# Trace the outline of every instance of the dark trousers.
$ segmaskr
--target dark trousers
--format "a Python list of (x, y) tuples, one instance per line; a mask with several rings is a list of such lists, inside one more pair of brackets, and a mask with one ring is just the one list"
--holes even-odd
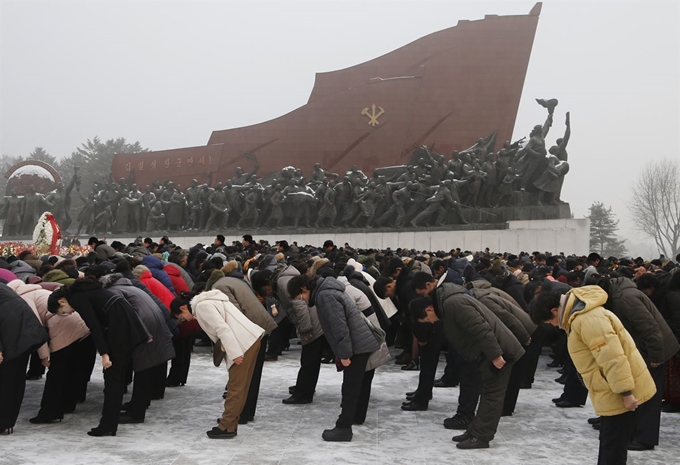
[(300, 361), (300, 367), (293, 396), (297, 399), (312, 399), (314, 394), (320, 372), (321, 360), (326, 349), (329, 348), (328, 343), (324, 335), (320, 335), (317, 339), (302, 346)]
[(260, 387), (261, 379), (265, 356), (268, 336), (263, 336), (261, 340), (261, 344), (257, 353), (257, 357), (248, 391), (246, 402), (240, 415), (241, 418), (252, 419), (255, 417), (256, 410)]
[(647, 363), (648, 369), (654, 380), (657, 390), (655, 395), (650, 399), (639, 406), (636, 411), (635, 422), (635, 429), (631, 440), (648, 445), (659, 445), (659, 436), (661, 412), (665, 378), (667, 363), (664, 363), (654, 369)]
[(172, 340), (176, 355), (172, 361), (170, 370), (167, 379), (167, 384), (174, 385), (186, 384), (189, 371), (193, 340), (192, 335), (189, 335), (181, 338), (174, 338)]
[(167, 362), (164, 362), (152, 368), (153, 372), (152, 374), (151, 387), (151, 400), (163, 399), (166, 387), (167, 366)]
[(291, 323), (289, 319), (285, 316), (278, 324), (277, 328), (273, 330), (269, 338), (269, 344), (266, 353), (267, 356), (275, 357), (281, 354), (289, 339)]
[(496, 369), (494, 365), (489, 360), (484, 360), (479, 364), (480, 390), (479, 407), (475, 417), (468, 427), (467, 432), (479, 440), (489, 442), (494, 438), (501, 417), (504, 399), (513, 364), (508, 362), (501, 370)]
[(336, 427), (341, 428), (351, 428), (353, 423), (364, 423), (370, 398), (371, 385), (375, 370), (365, 371), (366, 365), (370, 356), (370, 352), (364, 354), (357, 354), (351, 357), (351, 364), (343, 369), (342, 400), (341, 412), (336, 423)]
[(413, 336), (412, 331), (412, 326), (411, 319), (407, 312), (403, 311), (398, 312), (400, 324), (396, 338), (395, 343), (402, 343), (404, 352), (410, 354), (412, 353)]
[(567, 356), (564, 363), (564, 373), (566, 377), (565, 385), (563, 390), (562, 399), (581, 405), (585, 405), (588, 394), (588, 390), (583, 384), (579, 375), (572, 361), (570, 356)]
[(132, 394), (127, 413), (134, 418), (143, 420), (145, 417), (145, 413), (150, 404), (151, 398), (152, 381), (155, 367), (154, 367), (134, 373), (134, 381)]
[(529, 385), (533, 384), (535, 375), (542, 349), (546, 336), (546, 330), (544, 325), (539, 325), (537, 329), (531, 334), (531, 342), (528, 347), (524, 347), (525, 353), (520, 361), (525, 360), (522, 364), (522, 370), (519, 383)]
[(502, 410), (503, 414), (512, 414), (514, 411), (516, 406), (521, 384), (522, 376), (525, 371), (528, 360), (525, 353), (518, 361), (513, 364), (510, 375), (504, 399), (503, 408)]
[(389, 319), (391, 324), (386, 331), (386, 342), (389, 347), (393, 346), (395, 342), (396, 337), (399, 331), (400, 326), (398, 313), (394, 315)]
[(26, 376), (42, 376), (45, 372), (45, 368), (42, 364), (42, 361), (38, 355), (37, 351), (31, 352), (30, 359), (28, 369)]
[(13, 428), (16, 423), (24, 396), (26, 381), (25, 375), (30, 355), (30, 351), (25, 353), (9, 361), (5, 360), (0, 365), (0, 431), (10, 428)]
[(440, 353), (440, 348), (429, 343), (424, 346), (420, 346), (420, 364), (419, 381), (414, 400), (417, 403), (427, 405), (432, 397), (434, 381), (436, 376), (437, 367)]
[(469, 362), (464, 360), (461, 365), (460, 380), (460, 388), (458, 402), (457, 414), (472, 419), (475, 415), (480, 393), (480, 376), (478, 367), (476, 362)]
[(459, 352), (449, 343), (447, 343), (446, 365), (443, 376), (441, 378), (444, 382), (450, 385), (454, 385), (460, 383), (462, 365), (465, 362)]
[(104, 371), (104, 401), (100, 426), (105, 429), (116, 431), (118, 424), (125, 386), (125, 377), (128, 363), (131, 363), (131, 353), (124, 353), (122, 354), (109, 354), (112, 364), (112, 366)]
[(613, 416), (602, 416), (601, 419), (599, 440), (600, 439), (598, 459), (597, 465), (622, 465), (626, 464), (627, 458), (627, 448), (631, 437), (635, 429), (636, 412), (627, 412), (622, 414)]
[(42, 397), (40, 409), (38, 416), (47, 419), (62, 419), (64, 414), (75, 410), (77, 398), (78, 384), (82, 382), (82, 377), (78, 359), (78, 342), (74, 342), (68, 346), (50, 354), (50, 366), (47, 374)]
[(78, 366), (78, 382), (75, 389), (76, 402), (81, 403), (86, 400), (87, 388), (89, 382), (95, 365), (97, 353), (95, 344), (91, 336), (88, 337), (76, 343), (76, 347), (74, 353)]
[(567, 335), (565, 331), (560, 329), (555, 329), (557, 332), (554, 344), (554, 354), (555, 356), (554, 361), (560, 363), (566, 363), (566, 359), (569, 358), (569, 355), (567, 347)]

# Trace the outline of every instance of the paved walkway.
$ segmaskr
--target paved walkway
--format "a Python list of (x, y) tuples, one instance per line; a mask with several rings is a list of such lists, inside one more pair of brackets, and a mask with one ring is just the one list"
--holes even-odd
[[(547, 356), (541, 359), (534, 389), (521, 391), (516, 413), (513, 417), (502, 418), (496, 438), (487, 450), (461, 451), (450, 441), (455, 432), (443, 428), (441, 421), (455, 411), (458, 388), (436, 389), (428, 412), (403, 412), (399, 408), (406, 392), (417, 387), (417, 372), (403, 372), (395, 364), (379, 369), (375, 376), (367, 421), (363, 426), (355, 426), (352, 443), (326, 443), (320, 438), (323, 429), (332, 427), (339, 412), (341, 376), (332, 365), (323, 365), (314, 404), (296, 406), (282, 405), (288, 386), (294, 383), (298, 367), (300, 346), (295, 346), (277, 361), (265, 364), (256, 422), (239, 428), (237, 439), (229, 440), (211, 440), (205, 435), (221, 412), (222, 404), (221, 394), (227, 379), (226, 369), (213, 367), (208, 349), (198, 347), (193, 356), (188, 386), (166, 390), (165, 400), (153, 402), (143, 425), (120, 425), (117, 437), (91, 438), (84, 433), (97, 425), (101, 409), (103, 383), (98, 367), (91, 383), (87, 401), (61, 423), (49, 425), (32, 425), (27, 420), (37, 413), (44, 381), (28, 381), (26, 396), (14, 435), (0, 438), (0, 464), (86, 464), (90, 465), (137, 464), (187, 465), (192, 464), (254, 464), (326, 465), (335, 464), (500, 464), (504, 465), (595, 464), (597, 459), (598, 435), (585, 421), (594, 414), (590, 404), (583, 408), (560, 409), (553, 406), (550, 399), (559, 395), (562, 387), (554, 382), (556, 370), (546, 368)], [(662, 414), (661, 446), (650, 452), (630, 452), (628, 463), (642, 465), (679, 463), (680, 414)]]

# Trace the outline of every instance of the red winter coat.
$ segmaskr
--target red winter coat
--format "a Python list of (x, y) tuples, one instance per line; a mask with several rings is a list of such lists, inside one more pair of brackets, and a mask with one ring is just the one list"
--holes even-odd
[(176, 293), (179, 296), (181, 292), (190, 290), (186, 282), (182, 276), (180, 271), (177, 267), (170, 265), (165, 265), (164, 270), (169, 276)]
[(145, 271), (140, 275), (138, 279), (169, 309), (171, 308), (171, 304), (175, 297), (168, 288), (159, 281), (153, 277), (150, 271)]

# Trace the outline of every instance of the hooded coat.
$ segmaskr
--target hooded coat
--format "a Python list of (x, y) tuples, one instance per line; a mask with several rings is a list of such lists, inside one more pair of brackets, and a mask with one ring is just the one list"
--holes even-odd
[(163, 285), (169, 289), (173, 296), (177, 297), (177, 293), (173, 286), (172, 282), (166, 271), (164, 270), (164, 266), (163, 261), (156, 257), (152, 255), (147, 255), (142, 260), (142, 265), (146, 266), (150, 271), (154, 278), (161, 282)]
[(443, 316), (444, 328), (448, 341), (460, 352), (464, 359), (471, 361), (483, 359), (491, 362), (502, 355), (507, 362), (515, 362), (524, 354), (524, 350), (518, 340), (493, 312), (467, 293), (464, 287), (451, 283), (443, 283), (435, 289), (438, 306)]
[(348, 359), (357, 354), (371, 353), (379, 349), (379, 344), (367, 325), (353, 301), (345, 292), (345, 285), (334, 278), (318, 278), (317, 284), (310, 296), (309, 305), (316, 305), (319, 317), (324, 333), (335, 356), (341, 359)]
[(10, 361), (27, 352), (32, 351), (44, 344), (48, 339), (48, 333), (28, 304), (6, 284), (0, 283), (0, 351), (5, 361)]
[(564, 328), (568, 335), (568, 349), (575, 367), (581, 375), (586, 386), (597, 415), (611, 416), (629, 412), (623, 404), (622, 393), (632, 392), (640, 405), (653, 397), (656, 391), (655, 383), (648, 370), (646, 364), (633, 339), (617, 316), (602, 306), (607, 300), (607, 294), (598, 286), (584, 286), (570, 291), (560, 318), (560, 326)]
[(219, 339), (226, 354), (227, 370), (231, 367), (234, 359), (243, 356), (248, 349), (264, 334), (265, 330), (248, 319), (230, 300), (225, 294), (218, 290), (211, 290), (199, 294), (192, 299), (190, 304), (193, 312), (201, 327), (215, 344)]
[(133, 352), (133, 369), (138, 372), (151, 368), (174, 358), (175, 353), (172, 341), (172, 334), (166, 322), (166, 317), (152, 299), (143, 291), (134, 286), (131, 281), (126, 278), (120, 278), (108, 289), (112, 292), (123, 297), (130, 303), (141, 319), (153, 340), (148, 343), (139, 345)]
[[(295, 276), (300, 274), (296, 268), (286, 264), (276, 275), (277, 294), (280, 303), (286, 310), (290, 321), (297, 327), (302, 345), (305, 345), (315, 340), (323, 334), (323, 330), (315, 306), (308, 306), (307, 303), (300, 299), (291, 299), (287, 289), (288, 282)], [(307, 334), (312, 336), (308, 339), (304, 338)]]
[(646, 295), (638, 289), (632, 279), (620, 277), (612, 279), (608, 298), (606, 305), (618, 318), (631, 335), (644, 359), (650, 362), (663, 363), (680, 351), (680, 346), (672, 331), (663, 317)]

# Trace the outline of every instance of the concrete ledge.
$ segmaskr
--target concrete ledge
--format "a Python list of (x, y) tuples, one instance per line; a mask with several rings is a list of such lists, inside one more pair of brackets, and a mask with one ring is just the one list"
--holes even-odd
[[(296, 241), (300, 245), (309, 244), (319, 246), (329, 239), (339, 246), (347, 242), (353, 247), (358, 248), (395, 249), (399, 247), (420, 250), (448, 250), (459, 247), (464, 250), (478, 251), (488, 247), (492, 251), (509, 252), (516, 253), (522, 251), (531, 252), (536, 250), (557, 253), (587, 255), (589, 251), (589, 230), (590, 224), (588, 219), (560, 219), (556, 220), (511, 221), (504, 225), (495, 225), (498, 229), (473, 229), (474, 225), (467, 229), (448, 230), (444, 227), (440, 228), (403, 228), (399, 230), (382, 230), (360, 229), (341, 230), (323, 229), (319, 230), (301, 229), (293, 231), (287, 230), (258, 229), (250, 230), (229, 230), (222, 232), (228, 244), (236, 240), (240, 241), (243, 234), (252, 234), (256, 240), (264, 239), (272, 243), (278, 240)], [(213, 242), (216, 232), (198, 231), (187, 231), (183, 233), (169, 233), (168, 235), (173, 242), (183, 247), (189, 247), (199, 243), (206, 245)], [(115, 239), (125, 243), (133, 242), (134, 237), (112, 234), (107, 236), (109, 243)], [(140, 234), (158, 240), (163, 233)], [(86, 240), (88, 236), (80, 236)]]

